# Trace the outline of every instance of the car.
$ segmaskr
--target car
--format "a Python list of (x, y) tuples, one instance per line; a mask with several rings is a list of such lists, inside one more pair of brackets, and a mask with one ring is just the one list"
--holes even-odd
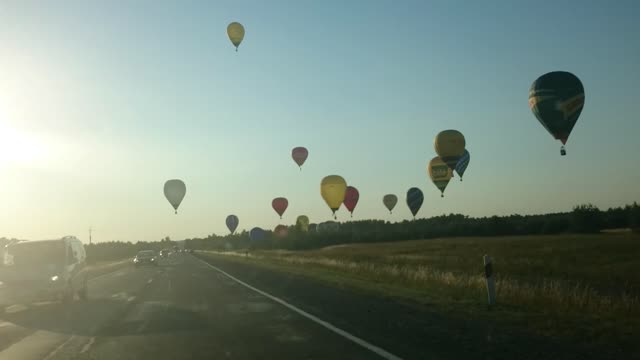
[(77, 294), (81, 300), (88, 300), (88, 276), (86, 268), (86, 252), (81, 241), (73, 236), (67, 236), (60, 239), (16, 242), (6, 245), (3, 251), (2, 267), (0, 267), (0, 312), (4, 311), (5, 307), (12, 304), (26, 304), (44, 300), (59, 300), (66, 304), (72, 302)]
[(138, 252), (133, 261), (135, 266), (137, 267), (145, 265), (149, 265), (156, 266), (158, 265), (155, 251), (151, 250), (143, 250)]
[(162, 249), (160, 252), (160, 256), (166, 258), (169, 256), (170, 251), (167, 249)]

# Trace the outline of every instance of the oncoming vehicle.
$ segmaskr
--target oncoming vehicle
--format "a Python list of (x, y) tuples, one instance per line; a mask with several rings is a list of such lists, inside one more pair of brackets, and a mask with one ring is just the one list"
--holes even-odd
[(160, 251), (160, 256), (166, 258), (169, 256), (169, 251), (168, 249), (164, 249)]
[(86, 300), (88, 296), (88, 291), (86, 267), (86, 254), (83, 244), (76, 237), (68, 236), (55, 240), (26, 241), (5, 245), (2, 262), (3, 266), (0, 269), (0, 312), (4, 310), (5, 306), (17, 303), (29, 303), (42, 300), (60, 300), (66, 303), (72, 302), (76, 294), (82, 300)]
[(155, 251), (151, 250), (143, 250), (138, 252), (133, 261), (136, 267), (138, 267), (142, 265), (149, 265), (158, 266)]

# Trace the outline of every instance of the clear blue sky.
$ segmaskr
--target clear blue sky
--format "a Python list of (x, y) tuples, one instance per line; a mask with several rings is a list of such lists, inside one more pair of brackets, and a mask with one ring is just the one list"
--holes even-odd
[[(308, 214), (312, 222), (330, 221), (330, 212), (319, 195), (319, 182), (324, 175), (339, 174), (362, 193), (353, 219), (379, 218), (395, 221), (410, 217), (404, 199), (408, 187), (417, 186), (426, 194), (420, 217), (453, 212), (476, 216), (564, 211), (579, 203), (590, 202), (604, 208), (640, 200), (640, 170), (634, 157), (640, 150), (636, 89), (640, 81), (640, 3), (636, 1), (412, 1), (101, 1), (17, 1), (0, 2), (0, 187), (4, 201), (0, 221), (1, 236), (32, 239), (75, 234), (86, 242), (88, 226), (96, 227), (95, 240), (155, 240), (167, 235), (176, 239), (227, 233), (223, 218), (232, 212), (240, 217), (240, 230), (258, 226), (272, 228), (281, 221), (271, 208), (271, 198), (284, 195), (291, 203), (281, 223), (292, 224), (299, 214)], [(537, 76), (552, 70), (570, 70), (582, 80), (586, 91), (586, 106), (569, 140), (567, 157), (559, 157), (559, 146), (528, 110), (528, 89)], [(438, 131), (453, 128), (464, 132), (472, 159), (463, 182), (451, 181), (443, 199), (427, 176), (426, 165), (434, 155), (433, 140)], [(164, 180), (181, 177), (187, 185), (187, 195), (176, 216), (162, 194)], [(226, 25), (234, 20), (244, 24), (247, 36), (236, 54), (226, 35)], [(301, 173), (289, 156), (292, 146), (307, 146), (311, 154)], [(394, 192), (401, 199), (393, 216), (384, 211), (382, 195)], [(339, 220), (349, 217), (343, 208)]]

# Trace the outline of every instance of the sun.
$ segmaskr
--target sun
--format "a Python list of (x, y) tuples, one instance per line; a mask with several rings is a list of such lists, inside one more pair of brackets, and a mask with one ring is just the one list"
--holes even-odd
[(36, 135), (17, 130), (4, 123), (0, 120), (0, 167), (30, 167), (35, 166), (45, 160), (47, 154), (45, 141)]

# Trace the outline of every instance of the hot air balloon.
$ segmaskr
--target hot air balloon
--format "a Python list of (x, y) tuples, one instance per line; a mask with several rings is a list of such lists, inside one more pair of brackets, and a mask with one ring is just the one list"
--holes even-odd
[(308, 156), (308, 150), (304, 147), (295, 147), (292, 151), (292, 157), (301, 170), (301, 166), (303, 165), (306, 160)]
[(383, 203), (387, 208), (390, 212), (391, 215), (392, 213), (392, 211), (395, 206), (396, 206), (398, 199), (396, 195), (392, 194), (388, 194), (383, 197)]
[(452, 171), (443, 160), (438, 157), (434, 157), (428, 164), (428, 172), (431, 179), (436, 186), (441, 192), (441, 197), (444, 197), (443, 193), (449, 182), (452, 176)]
[(419, 188), (413, 187), (408, 190), (407, 195), (406, 201), (409, 208), (414, 218), (420, 209), (422, 205), (424, 200), (424, 196), (422, 191)]
[(436, 137), (434, 143), (435, 150), (439, 157), (453, 170), (461, 157), (463, 156), (465, 148), (465, 139), (462, 133), (456, 130), (443, 130)]
[(321, 195), (333, 213), (334, 217), (336, 212), (344, 201), (347, 185), (345, 180), (341, 176), (335, 175), (331, 175), (322, 179), (321, 184)]
[(460, 177), (460, 181), (462, 181), (462, 178), (465, 171), (470, 161), (470, 156), (469, 152), (465, 149), (463, 156), (461, 157), (456, 165), (455, 169), (455, 173), (456, 171)]
[(288, 206), (288, 201), (286, 198), (282, 197), (278, 197), (278, 198), (273, 199), (272, 204), (273, 209), (278, 213), (281, 219)]
[(296, 226), (300, 231), (307, 232), (309, 231), (309, 218), (305, 215), (301, 215), (297, 217), (296, 222)]
[(357, 189), (355, 187), (351, 186), (347, 186), (345, 194), (344, 202), (344, 205), (351, 214), (351, 218), (353, 214), (353, 212), (358, 202), (359, 198), (359, 193)]
[(274, 234), (278, 237), (286, 237), (288, 234), (288, 227), (284, 225), (280, 224), (281, 225), (277, 225), (274, 229)]
[(255, 227), (251, 229), (249, 235), (251, 241), (253, 242), (258, 241), (264, 238), (265, 232), (264, 230), (258, 227)]
[(237, 228), (239, 224), (239, 220), (237, 216), (235, 215), (229, 215), (226, 219), (226, 225), (232, 234), (234, 233)]
[(227, 33), (229, 38), (232, 43), (236, 48), (236, 53), (237, 51), (239, 46), (243, 39), (245, 34), (245, 30), (242, 24), (241, 24), (237, 22), (233, 22), (228, 25), (227, 29)]
[(183, 181), (178, 179), (173, 179), (165, 182), (164, 187), (164, 194), (167, 199), (173, 207), (177, 215), (177, 210), (183, 199), (186, 193), (186, 187)]
[(543, 75), (533, 82), (529, 92), (529, 105), (534, 114), (539, 121), (554, 138), (562, 142), (561, 153), (562, 157), (567, 154), (564, 146), (583, 109), (585, 100), (584, 88), (580, 80), (574, 75), (568, 72), (560, 71), (555, 71)]

